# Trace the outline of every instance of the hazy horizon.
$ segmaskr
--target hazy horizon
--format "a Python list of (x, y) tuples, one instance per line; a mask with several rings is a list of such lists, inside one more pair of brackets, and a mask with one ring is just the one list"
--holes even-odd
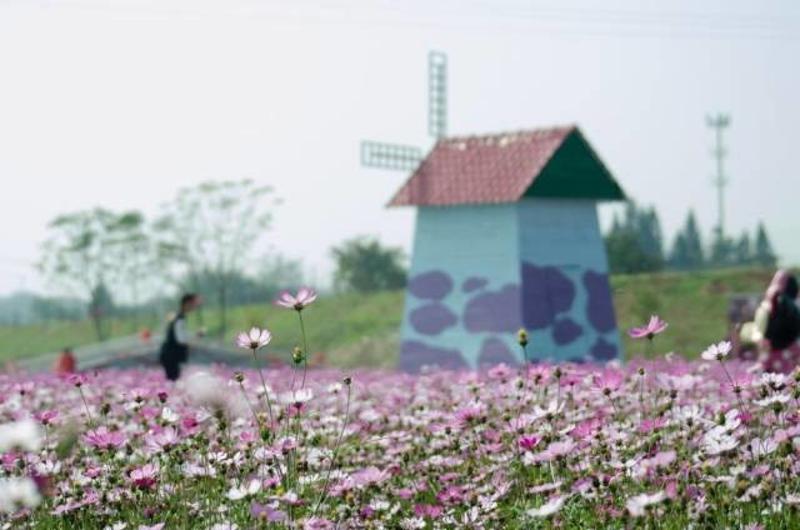
[(428, 49), (445, 51), (449, 61), (449, 133), (475, 134), (577, 123), (631, 198), (657, 206), (668, 247), (691, 207), (707, 239), (716, 220), (712, 132), (704, 125), (707, 113), (726, 112), (733, 118), (724, 138), (730, 153), (725, 165), (731, 181), (727, 191), (728, 233), (737, 236), (763, 219), (783, 264), (800, 264), (799, 221), (791, 194), (798, 172), (793, 150), (794, 124), (800, 117), (800, 75), (793, 66), (800, 51), (800, 5), (787, 1), (753, 2), (670, 2), (597, 2), (441, 1), (316, 2), (72, 0), (60, 1), (0, 0), (0, 175), (7, 188), (0, 202), (0, 294), (46, 288), (32, 269), (49, 220), (59, 214), (99, 206), (153, 213), (180, 188), (211, 179), (251, 178), (274, 187), (283, 204), (276, 209), (273, 228), (255, 255), (271, 250), (302, 261), (312, 282), (321, 282), (333, 270), (328, 248), (347, 238), (365, 233), (410, 251), (414, 210), (388, 210), (383, 206), (408, 175), (360, 167), (359, 141), (367, 139), (430, 147), (426, 118), (426, 63)]

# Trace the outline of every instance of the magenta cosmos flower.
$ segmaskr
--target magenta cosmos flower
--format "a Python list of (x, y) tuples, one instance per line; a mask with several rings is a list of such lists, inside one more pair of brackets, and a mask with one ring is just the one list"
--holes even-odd
[(267, 329), (261, 329), (257, 327), (252, 327), (249, 332), (242, 332), (237, 335), (235, 342), (238, 347), (255, 351), (267, 345), (271, 341), (272, 335)]
[(148, 489), (155, 485), (158, 476), (159, 468), (153, 464), (149, 463), (141, 467), (134, 469), (130, 474), (130, 479), (134, 485), (140, 488)]
[(303, 287), (298, 290), (297, 295), (293, 295), (287, 291), (281, 293), (275, 303), (280, 306), (290, 309), (300, 311), (315, 301), (317, 297), (317, 293), (312, 289), (307, 287)]
[(631, 338), (638, 339), (645, 338), (652, 340), (654, 336), (661, 333), (667, 328), (668, 324), (659, 317), (655, 315), (652, 315), (648, 323), (644, 326), (631, 328), (628, 333)]

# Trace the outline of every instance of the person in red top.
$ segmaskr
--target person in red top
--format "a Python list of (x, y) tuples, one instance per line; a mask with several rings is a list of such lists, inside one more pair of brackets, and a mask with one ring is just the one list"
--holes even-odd
[(67, 347), (62, 350), (55, 362), (54, 367), (54, 372), (58, 374), (70, 374), (76, 372), (76, 360), (71, 348)]

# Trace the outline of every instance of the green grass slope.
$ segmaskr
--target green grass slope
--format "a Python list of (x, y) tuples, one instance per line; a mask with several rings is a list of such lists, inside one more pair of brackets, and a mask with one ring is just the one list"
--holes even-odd
[[(643, 344), (635, 344), (624, 335), (624, 330), (646, 321), (650, 314), (658, 314), (670, 323), (669, 329), (658, 338), (655, 347), (657, 352), (675, 351), (693, 358), (711, 342), (719, 340), (727, 334), (727, 317), (728, 301), (734, 293), (761, 293), (771, 278), (772, 271), (753, 269), (731, 269), (729, 270), (618, 276), (611, 278), (616, 310), (627, 356), (637, 355), (644, 351)], [(323, 351), (329, 363), (340, 366), (391, 366), (397, 361), (398, 335), (403, 303), (403, 292), (395, 291), (367, 295), (345, 294), (322, 298), (305, 312), (309, 345), (312, 352)], [(40, 325), (16, 327), (0, 327), (0, 361), (19, 358), (57, 350), (66, 345), (78, 346), (95, 342), (93, 328), (88, 321), (78, 322), (57, 322)], [(274, 337), (269, 349), (275, 352), (287, 352), (301, 341), (296, 313), (266, 304), (237, 307), (229, 311), (229, 331), (224, 340), (230, 344), (236, 331), (255, 325), (271, 328)], [(130, 320), (116, 320), (110, 323), (112, 336), (128, 335), (145, 325), (158, 330), (163, 324), (158, 317), (139, 318), (138, 324)], [(218, 317), (214, 309), (205, 309), (201, 320), (213, 335)], [(200, 315), (194, 315), (190, 324), (196, 329), (201, 325)], [(532, 332), (531, 340), (536, 341), (536, 334)]]

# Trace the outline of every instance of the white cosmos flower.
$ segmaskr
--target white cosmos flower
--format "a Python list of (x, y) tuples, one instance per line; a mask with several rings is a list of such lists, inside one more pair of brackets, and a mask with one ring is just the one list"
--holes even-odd
[(706, 424), (711, 428), (707, 435), (724, 434), (735, 431), (741, 424), (740, 414), (738, 410), (734, 408), (726, 412), (724, 416), (724, 420), (721, 425), (711, 421), (706, 421)]
[(34, 508), (40, 504), (42, 498), (35, 483), (32, 479), (26, 477), (22, 478), (13, 477), (0, 479), (0, 512), (5, 513), (13, 513), (22, 508)]
[(533, 416), (537, 419), (545, 417), (549, 415), (556, 415), (563, 410), (564, 406), (564, 402), (563, 401), (559, 403), (558, 400), (551, 400), (547, 406), (543, 408), (538, 405), (536, 405), (534, 409)]
[(233, 487), (227, 492), (226, 497), (231, 500), (240, 500), (258, 493), (261, 489), (261, 482), (257, 479), (251, 479), (248, 483)]
[(733, 450), (738, 446), (739, 442), (736, 438), (722, 432), (716, 430), (712, 430), (704, 436), (703, 443), (703, 449), (707, 454), (716, 455)]
[(787, 403), (790, 399), (789, 395), (781, 394), (775, 394), (760, 400), (756, 400), (755, 403), (761, 407), (769, 407), (777, 403), (783, 404)]
[(25, 419), (19, 421), (0, 425), (0, 453), (8, 452), (13, 449), (21, 449), (26, 451), (37, 452), (42, 447), (43, 434), (41, 426), (32, 419)]
[(732, 344), (728, 341), (723, 341), (710, 346), (701, 354), (701, 358), (708, 361), (721, 361), (728, 357), (728, 356), (732, 350)]
[(774, 389), (778, 389), (783, 387), (786, 383), (786, 376), (781, 373), (773, 373), (769, 372), (761, 374), (760, 383), (764, 385), (768, 386)]
[(210, 526), (210, 530), (238, 530), (239, 526), (234, 523), (225, 522), (224, 523), (220, 523), (214, 524), (211, 528)]
[(662, 502), (666, 497), (665, 491), (660, 491), (652, 494), (642, 494), (629, 498), (626, 502), (626, 507), (631, 515), (635, 517), (639, 517), (644, 515), (645, 511), (648, 506)]
[(566, 495), (552, 498), (549, 501), (538, 508), (530, 509), (526, 513), (532, 517), (547, 517), (556, 513), (563, 507), (564, 503), (568, 497)]
[(778, 444), (773, 439), (769, 438), (764, 439), (754, 438), (748, 445), (753, 457), (758, 457), (767, 455), (772, 453), (778, 448)]
[(242, 332), (237, 335), (235, 342), (238, 347), (255, 351), (267, 345), (271, 341), (272, 336), (270, 331), (266, 329), (261, 329), (257, 327), (253, 327), (247, 332)]
[(287, 405), (300, 405), (305, 403), (309, 401), (313, 398), (313, 393), (311, 389), (307, 388), (287, 392), (281, 395), (281, 402)]
[(181, 417), (171, 409), (165, 406), (162, 410), (161, 417), (165, 422), (169, 423), (173, 423), (177, 422)]
[(703, 412), (700, 406), (693, 404), (683, 406), (677, 409), (675, 414), (678, 420), (688, 423), (697, 423), (703, 419)]

